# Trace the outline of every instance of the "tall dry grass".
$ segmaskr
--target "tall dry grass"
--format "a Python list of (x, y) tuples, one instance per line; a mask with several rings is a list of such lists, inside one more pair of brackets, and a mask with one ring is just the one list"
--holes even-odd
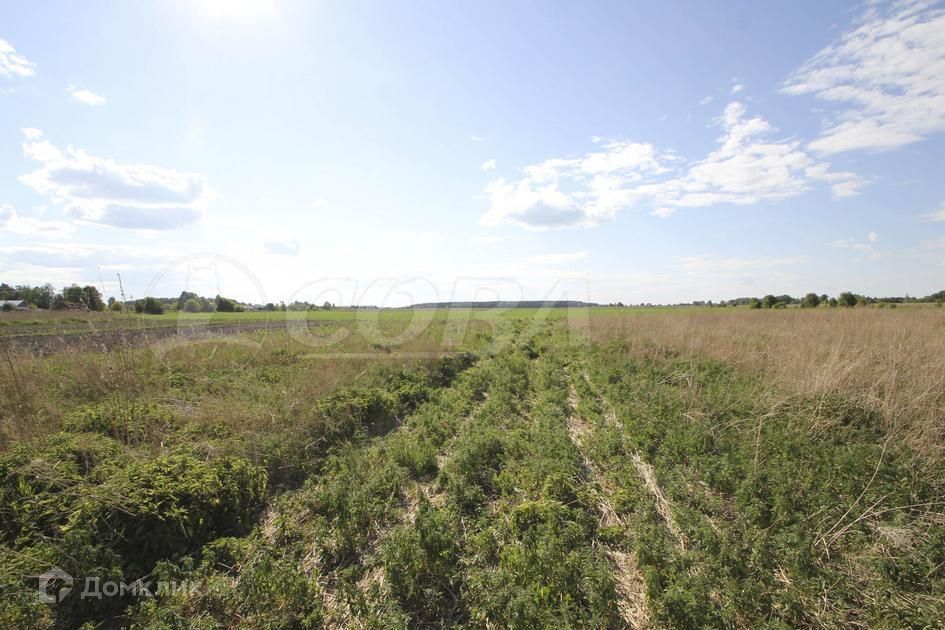
[(591, 338), (599, 342), (622, 341), (633, 356), (651, 356), (668, 348), (685, 356), (712, 358), (760, 372), (788, 391), (815, 399), (839, 396), (881, 415), (885, 431), (938, 462), (945, 453), (945, 309), (926, 307), (892, 309), (861, 308), (851, 309), (826, 309), (749, 310), (739, 309), (651, 311), (625, 311), (620, 314), (593, 318), (590, 325)]

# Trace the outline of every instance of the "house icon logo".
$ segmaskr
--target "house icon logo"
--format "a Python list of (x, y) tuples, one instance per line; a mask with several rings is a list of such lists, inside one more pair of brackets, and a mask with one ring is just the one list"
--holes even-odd
[(38, 576), (38, 594), (41, 602), (49, 604), (55, 604), (61, 602), (72, 590), (74, 580), (72, 576), (58, 567), (52, 567), (51, 569)]

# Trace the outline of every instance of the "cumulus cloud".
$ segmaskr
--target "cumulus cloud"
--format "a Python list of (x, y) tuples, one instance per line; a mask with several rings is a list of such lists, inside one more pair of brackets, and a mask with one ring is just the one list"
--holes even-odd
[(97, 157), (69, 145), (64, 151), (39, 137), (38, 130), (31, 130), (23, 147), (24, 156), (41, 163), (40, 170), (20, 176), (19, 180), (54, 203), (62, 206), (66, 214), (78, 220), (120, 228), (162, 230), (180, 227), (197, 221), (213, 193), (202, 175), (149, 165), (122, 164), (110, 159)]
[(490, 159), (483, 163), (480, 167), (481, 170), (485, 172), (496, 169), (496, 159)]
[(769, 138), (775, 129), (760, 116), (749, 116), (741, 103), (731, 102), (717, 121), (723, 131), (715, 150), (681, 170), (676, 169), (679, 158), (669, 151), (660, 152), (649, 144), (610, 140), (594, 151), (578, 158), (553, 158), (525, 168), (523, 177), (515, 182), (498, 177), (485, 189), (490, 205), (480, 221), (486, 226), (505, 222), (517, 224), (530, 229), (543, 229), (598, 225), (613, 220), (618, 211), (642, 203), (651, 204), (655, 216), (665, 218), (680, 208), (704, 207), (719, 204), (751, 205), (764, 201), (778, 201), (799, 195), (816, 183), (827, 183), (837, 198), (855, 194), (864, 183), (854, 173), (832, 172), (829, 164), (815, 161), (801, 146), (800, 141)]
[(105, 104), (106, 100), (105, 97), (90, 90), (77, 88), (74, 86), (70, 86), (67, 90), (73, 100), (91, 106), (97, 106)]
[(699, 101), (700, 106), (701, 105), (706, 105), (710, 103), (714, 100), (714, 96), (707, 96), (703, 98)]
[(75, 231), (75, 227), (68, 222), (56, 220), (46, 220), (30, 217), (23, 217), (18, 214), (14, 207), (8, 204), (0, 204), (0, 234), (6, 232), (24, 235), (53, 238), (66, 236)]
[(272, 239), (264, 242), (264, 246), (267, 252), (282, 255), (298, 255), (300, 248), (299, 242), (294, 239)]
[(733, 95), (738, 93), (744, 90), (744, 85), (740, 84), (734, 84), (731, 90), (731, 94)]
[(780, 91), (792, 95), (808, 94), (840, 106), (839, 114), (827, 121), (825, 130), (809, 145), (812, 150), (827, 154), (863, 149), (879, 151), (893, 149), (918, 141), (931, 134), (945, 131), (945, 9), (922, 2), (896, 2), (888, 8), (870, 7), (857, 24), (787, 77)]
[(0, 74), (6, 77), (19, 76), (27, 77), (35, 75), (35, 64), (22, 55), (17, 53), (14, 47), (6, 40), (0, 38)]
[(670, 156), (659, 156), (652, 145), (632, 142), (608, 141), (598, 150), (576, 158), (553, 158), (524, 169), (525, 176), (518, 181), (510, 181), (500, 177), (489, 184), (485, 190), (491, 206), (481, 219), (482, 224), (492, 226), (505, 222), (514, 223), (532, 230), (596, 225), (612, 220), (618, 210), (644, 197), (635, 187), (666, 171), (663, 163), (671, 160)]
[(43, 134), (42, 130), (35, 128), (22, 128), (21, 131), (27, 140), (33, 141), (42, 138)]

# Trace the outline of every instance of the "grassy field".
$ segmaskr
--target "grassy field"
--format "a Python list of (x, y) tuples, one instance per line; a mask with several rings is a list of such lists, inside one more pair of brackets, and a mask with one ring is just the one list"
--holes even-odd
[[(17, 334), (0, 335), (0, 626), (7, 627), (324, 627), (938, 627), (945, 616), (945, 311), (937, 309), (686, 309), (599, 309), (473, 313), (326, 311), (288, 314), (319, 325), (283, 326), (143, 345), (119, 344), (106, 353), (74, 348), (34, 357), (11, 344)], [(75, 578), (72, 592), (53, 605), (38, 600), (36, 577), (54, 565)], [(134, 589), (82, 598), (86, 578), (104, 583), (177, 584), (153, 597)], [(119, 333), (148, 321), (173, 326), (184, 320), (168, 314), (147, 319), (98, 318), (92, 325)], [(19, 325), (54, 331), (90, 323), (30, 320), (25, 313)], [(219, 314), (228, 323), (267, 316), (284, 324), (283, 313)]]

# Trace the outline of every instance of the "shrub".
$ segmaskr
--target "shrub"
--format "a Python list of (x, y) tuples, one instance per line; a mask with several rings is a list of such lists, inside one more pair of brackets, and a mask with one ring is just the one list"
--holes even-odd
[(207, 462), (185, 455), (175, 455), (133, 464), (111, 476), (97, 493), (83, 498), (83, 503), (70, 522), (71, 529), (90, 529), (119, 552), (133, 573), (144, 574), (159, 560), (193, 552), (202, 544), (218, 536), (244, 534), (250, 529), (266, 495), (267, 480), (265, 471), (243, 459), (227, 457)]
[(163, 436), (166, 432), (176, 427), (178, 423), (172, 412), (166, 408), (149, 401), (136, 401), (110, 400), (98, 404), (86, 406), (68, 414), (64, 420), (64, 429), (76, 432), (93, 432), (108, 436), (129, 444), (135, 444), (151, 438)]
[(66, 522), (86, 484), (99, 482), (111, 471), (124, 464), (125, 454), (122, 445), (110, 438), (92, 433), (59, 433), (40, 440), (13, 445), (11, 452), (0, 457), (0, 536), (7, 541), (22, 543), (45, 536), (55, 536)]
[(141, 314), (139, 313), (159, 315), (164, 313), (164, 306), (160, 301), (152, 297), (147, 297), (142, 300), (135, 301), (135, 312)]
[(434, 509), (425, 498), (421, 498), (414, 524), (400, 528), (393, 533), (383, 549), (385, 574), (394, 595), (416, 623), (424, 624), (449, 625), (459, 590), (459, 580), (461, 575), (460, 552), (456, 544), (457, 534), (450, 526), (446, 512)]

